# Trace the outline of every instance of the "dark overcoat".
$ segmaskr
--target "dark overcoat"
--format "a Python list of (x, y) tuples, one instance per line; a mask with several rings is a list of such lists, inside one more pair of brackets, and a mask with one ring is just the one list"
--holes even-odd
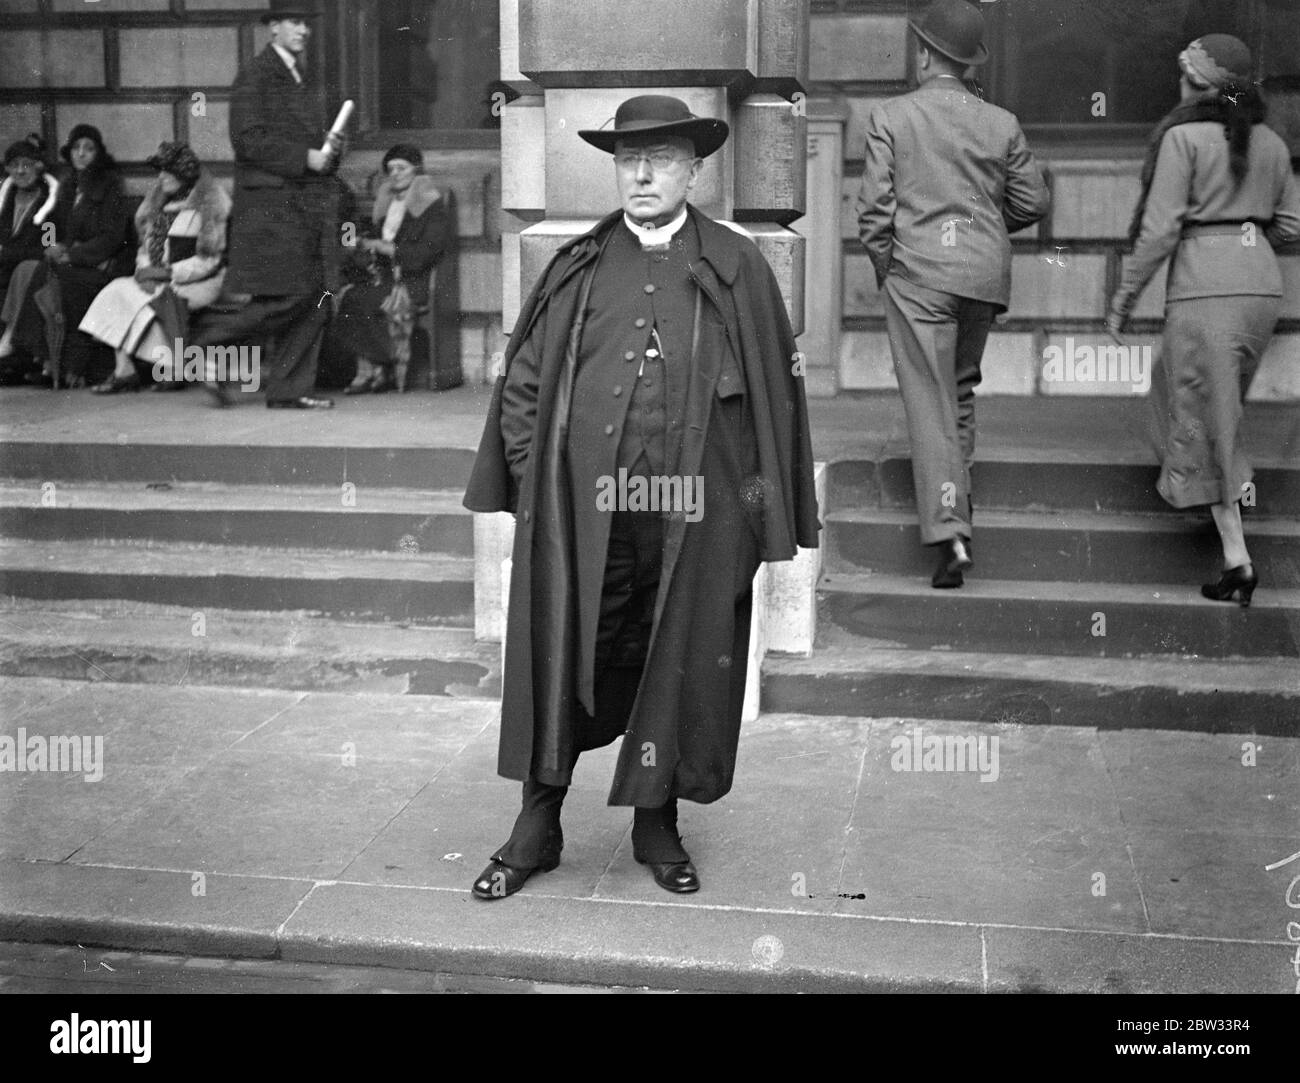
[(77, 174), (69, 167), (60, 170), (59, 221), (58, 240), (66, 245), (69, 264), (74, 267), (99, 270), (111, 278), (131, 273), (134, 266), (135, 246), (131, 207), (127, 199), (121, 174), (115, 169), (94, 170), (82, 175), (79, 184)]
[[(662, 570), (648, 655), (628, 724), (608, 803), (655, 808), (671, 795), (707, 803), (726, 795), (732, 784), (743, 702), (748, 647), (752, 578), (760, 562), (791, 559), (797, 546), (816, 547), (819, 529), (802, 370), (784, 303), (772, 271), (753, 242), (690, 208), (702, 254), (691, 278), (699, 300), (677, 474), (704, 477), (704, 514), (695, 523), (677, 515), (666, 520)], [(571, 750), (591, 746), (583, 740), (579, 624), (594, 628), (593, 616), (606, 557), (604, 546), (575, 545), (575, 517), (601, 514), (590, 494), (571, 494), (567, 456), (582, 457), (587, 449), (567, 447), (571, 402), (586, 294), (603, 242), (622, 215), (619, 211), (559, 250), (522, 308), (507, 350), (464, 503), (474, 512), (513, 511), (517, 517), (508, 618), (498, 770), (504, 777), (568, 784)], [(511, 469), (501, 431), (502, 389), (516, 364), (536, 367), (536, 426), (527, 459)], [(575, 582), (596, 584), (580, 598)], [(726, 370), (740, 374), (738, 379), (719, 379)]]
[(233, 88), (230, 117), (231, 142), (235, 153), (235, 172), (226, 287), (229, 292), (271, 296), (290, 296), (338, 288), (341, 257), (341, 233), (338, 220), (339, 184), (331, 174), (316, 174), (307, 169), (307, 150), (324, 145), (325, 125), (315, 111), (314, 97), (306, 75), (300, 85), (270, 44), (239, 72)]
[(131, 209), (120, 173), (114, 168), (89, 170), (79, 176), (69, 165), (59, 170), (58, 240), (67, 246), (68, 263), (57, 265), (45, 263), (35, 272), (15, 329), (15, 340), (34, 352), (43, 353), (47, 337), (45, 322), (32, 296), (44, 286), (52, 269), (58, 276), (62, 315), (66, 329), (60, 368), (69, 375), (99, 380), (112, 372), (112, 351), (76, 329), (97, 295), (113, 278), (130, 274), (134, 266), (135, 240)]

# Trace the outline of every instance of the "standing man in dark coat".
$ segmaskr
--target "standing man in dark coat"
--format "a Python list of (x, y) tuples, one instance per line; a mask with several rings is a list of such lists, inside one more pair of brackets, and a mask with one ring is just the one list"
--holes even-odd
[[(332, 400), (313, 396), (322, 335), (330, 312), (328, 293), (338, 288), (341, 241), (338, 214), (339, 185), (334, 176), (343, 141), (330, 133), (314, 111), (313, 94), (302, 63), (310, 29), (306, 21), (318, 13), (302, 5), (274, 0), (262, 19), (270, 27), (271, 43), (239, 72), (233, 90), (229, 125), (236, 166), (226, 291), (253, 295), (250, 304), (209, 323), (198, 344), (238, 345), (274, 337), (263, 376), (268, 408), (332, 408)], [(227, 404), (219, 385), (209, 383), (216, 406)]]
[(697, 891), (700, 881), (677, 831), (677, 798), (709, 803), (725, 795), (732, 785), (746, 677), (753, 577), (761, 561), (790, 560), (798, 546), (817, 546), (817, 513), (801, 360), (775, 276), (755, 245), (687, 204), (703, 163), (728, 137), (725, 121), (696, 117), (677, 98), (649, 95), (624, 101), (611, 128), (578, 134), (613, 156), (623, 208), (559, 250), (524, 305), (508, 347), (465, 501), (476, 512), (513, 511), (516, 517), (504, 674), (498, 773), (523, 782), (523, 806), (511, 836), (473, 886), (475, 896), (493, 900), (516, 892), (533, 872), (555, 868), (563, 845), (559, 812), (579, 753), (624, 738), (608, 804), (634, 806), (633, 852), (666, 891)]
[(891, 349), (907, 419), (922, 543), (939, 549), (932, 587), (962, 587), (969, 566), (972, 510), (970, 475), (975, 443), (974, 389), (980, 381), (982, 355), (994, 316), (1008, 307), (1011, 276), (1011, 233), (1039, 220), (1049, 208), (1049, 193), (1015, 116), (978, 98), (962, 82), (966, 68), (987, 61), (981, 12), (965, 0), (935, 0), (920, 23), (912, 22), (920, 86), (910, 94), (877, 104), (868, 117), (864, 173), (857, 203), (859, 235), (870, 256), (883, 294)]

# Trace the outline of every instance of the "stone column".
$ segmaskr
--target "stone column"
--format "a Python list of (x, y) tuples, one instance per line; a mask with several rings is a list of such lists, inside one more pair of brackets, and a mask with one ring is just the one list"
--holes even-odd
[(801, 224), (807, 239), (805, 290), (805, 329), (798, 345), (805, 357), (805, 386), (810, 397), (833, 397), (838, 389), (838, 372), (843, 306), (843, 268), (840, 211), (843, 185), (844, 136), (849, 111), (841, 100), (813, 99), (808, 101), (807, 215)]
[(504, 108), (502, 130), (503, 206), (518, 228), (503, 233), (503, 329), (511, 330), (522, 300), (555, 250), (619, 205), (611, 159), (576, 137), (578, 128), (598, 128), (611, 121), (619, 102), (638, 93), (667, 93), (683, 99), (694, 113), (726, 118), (733, 132), (725, 147), (707, 159), (693, 201), (706, 215), (734, 223), (757, 242), (776, 272), (796, 333), (803, 332), (804, 237), (787, 227), (805, 213), (806, 125), (803, 88), (807, 78), (809, 0), (662, 0), (637, 10), (603, 0), (501, 0), (502, 79), (525, 95)]

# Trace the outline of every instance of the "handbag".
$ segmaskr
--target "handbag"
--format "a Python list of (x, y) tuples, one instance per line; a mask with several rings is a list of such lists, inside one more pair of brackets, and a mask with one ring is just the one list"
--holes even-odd
[(170, 284), (166, 284), (150, 301), (149, 305), (157, 315), (159, 325), (169, 345), (176, 340), (185, 338), (189, 324), (189, 311), (187, 301), (174, 290)]

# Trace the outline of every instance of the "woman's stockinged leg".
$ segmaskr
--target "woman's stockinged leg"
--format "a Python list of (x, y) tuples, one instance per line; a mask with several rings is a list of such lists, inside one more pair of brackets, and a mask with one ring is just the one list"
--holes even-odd
[(1234, 501), (1228, 504), (1217, 504), (1210, 507), (1223, 549), (1225, 570), (1251, 564), (1245, 541), (1240, 509), (1240, 505)]

